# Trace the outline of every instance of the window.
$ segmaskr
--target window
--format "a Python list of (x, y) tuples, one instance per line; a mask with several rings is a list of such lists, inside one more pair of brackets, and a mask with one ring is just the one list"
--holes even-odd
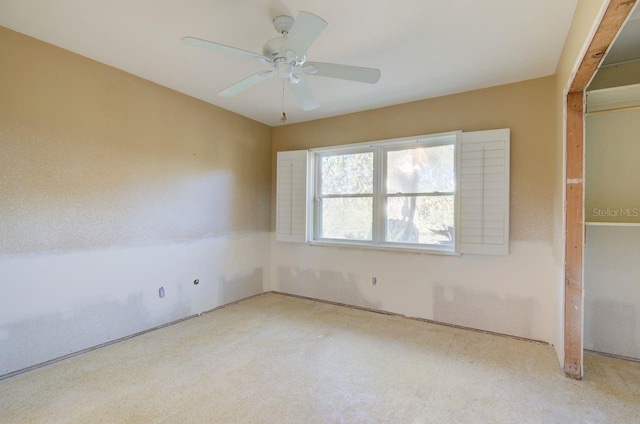
[(384, 183), (383, 187), (384, 217), (384, 241), (391, 243), (403, 243), (454, 248), (455, 154), (454, 138), (449, 143), (432, 145), (404, 147), (383, 150), (383, 161)]
[(369, 244), (410, 245), (453, 249), (455, 178), (455, 135), (432, 139), (427, 138), (402, 142), (391, 142), (359, 148), (335, 148), (315, 152), (314, 181), (314, 216), (313, 241), (365, 242)]
[(383, 141), (302, 151), (278, 153), (277, 216), (278, 241), (303, 241), (321, 244), (344, 244), (397, 249), (413, 249), (482, 254), (508, 254), (509, 164), (509, 129), (464, 133), (460, 132)]
[(374, 171), (374, 154), (372, 150), (363, 152), (317, 153), (317, 162), (315, 178), (316, 184), (315, 199), (317, 204), (314, 235), (316, 239), (348, 240), (373, 241)]

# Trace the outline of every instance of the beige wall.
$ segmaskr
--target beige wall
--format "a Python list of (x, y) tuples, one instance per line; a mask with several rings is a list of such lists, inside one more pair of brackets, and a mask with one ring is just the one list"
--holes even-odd
[[(64, 50), (0, 27), (0, 291), (0, 376), (77, 351), (139, 332), (262, 292), (268, 280), (271, 159), (271, 128), (256, 122)], [(158, 297), (161, 285), (165, 290), (165, 298)]]
[[(277, 151), (291, 150), (458, 130), (469, 131), (511, 128), (511, 232), (510, 253), (505, 256), (470, 255), (448, 256), (305, 245), (273, 242), (271, 250), (272, 289), (294, 294), (376, 309), (463, 326), (552, 342), (554, 338), (554, 301), (552, 239), (552, 215), (554, 131), (554, 80), (553, 76), (310, 122), (273, 128), (273, 167)], [(376, 277), (377, 285), (371, 285), (372, 277)]]
[[(275, 155), (277, 151), (292, 150), (426, 134), (458, 130), (471, 131), (504, 128), (511, 128), (511, 240), (541, 240), (550, 242), (552, 237), (552, 215), (554, 132), (553, 122), (554, 106), (554, 77), (546, 77), (533, 80), (399, 105), (326, 119), (274, 128), (272, 166), (275, 166)], [(275, 181), (271, 191), (275, 196)], [(276, 220), (272, 215), (272, 230)]]
[(0, 200), (0, 253), (83, 249), (93, 247), (138, 245), (153, 242), (197, 239), (208, 236), (241, 232), (269, 231), (271, 128), (264, 125), (72, 53), (0, 27)]
[[(555, 76), (273, 129), (98, 63), (0, 27), (0, 277), (4, 294), (0, 299), (0, 350), (9, 345), (17, 349), (14, 361), (0, 362), (2, 373), (153, 326), (222, 304), (253, 292), (265, 273), (271, 272), (270, 285), (277, 289), (277, 274), (296, 275), (299, 270), (312, 272), (323, 291), (344, 277), (350, 284), (334, 284), (344, 294), (329, 292), (320, 297), (446, 321), (556, 342), (560, 359), (562, 355), (563, 92), (605, 0), (580, 0)], [(277, 151), (458, 130), (470, 131), (505, 127), (512, 128), (511, 222), (512, 252), (507, 258), (443, 258), (427, 255), (376, 253), (269, 243), (254, 234), (268, 231), (275, 180), (271, 180)], [(200, 292), (182, 282), (201, 276)], [(168, 298), (158, 302), (157, 285), (165, 284)], [(383, 275), (375, 289), (369, 284), (372, 271)]]

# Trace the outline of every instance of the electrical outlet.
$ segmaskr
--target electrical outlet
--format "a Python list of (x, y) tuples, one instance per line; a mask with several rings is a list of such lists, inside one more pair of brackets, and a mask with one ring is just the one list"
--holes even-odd
[(377, 278), (376, 277), (372, 277), (372, 285), (375, 286), (376, 286), (377, 282)]
[(159, 296), (160, 298), (164, 298), (165, 296), (165, 291), (164, 287), (160, 287), (159, 290)]

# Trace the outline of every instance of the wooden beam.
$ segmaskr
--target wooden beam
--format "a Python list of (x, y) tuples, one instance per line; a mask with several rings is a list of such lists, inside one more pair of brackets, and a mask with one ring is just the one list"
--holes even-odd
[(565, 337), (564, 360), (564, 369), (566, 374), (575, 378), (582, 378), (582, 341), (583, 277), (582, 273), (584, 237), (584, 202), (583, 198), (584, 182), (584, 136), (583, 131), (584, 93), (580, 92), (570, 93), (567, 97), (566, 195), (565, 276), (565, 318), (564, 327)]
[(564, 369), (566, 375), (578, 379), (582, 379), (583, 367), (582, 361), (583, 337), (583, 276), (585, 228), (584, 215), (584, 91), (596, 72), (606, 52), (607, 52), (635, 4), (636, 0), (611, 0), (592, 40), (571, 83), (566, 100), (566, 174), (565, 215), (566, 223), (565, 250)]
[(605, 54), (614, 40), (636, 2), (636, 0), (611, 0), (603, 17), (582, 61), (569, 89), (569, 93), (584, 91), (587, 86), (596, 72)]

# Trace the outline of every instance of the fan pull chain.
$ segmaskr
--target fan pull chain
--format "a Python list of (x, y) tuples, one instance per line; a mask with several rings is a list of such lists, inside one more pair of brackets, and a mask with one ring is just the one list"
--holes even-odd
[(285, 114), (284, 107), (284, 79), (282, 79), (282, 112), (280, 121), (283, 125), (284, 124), (287, 122), (286, 112)]

